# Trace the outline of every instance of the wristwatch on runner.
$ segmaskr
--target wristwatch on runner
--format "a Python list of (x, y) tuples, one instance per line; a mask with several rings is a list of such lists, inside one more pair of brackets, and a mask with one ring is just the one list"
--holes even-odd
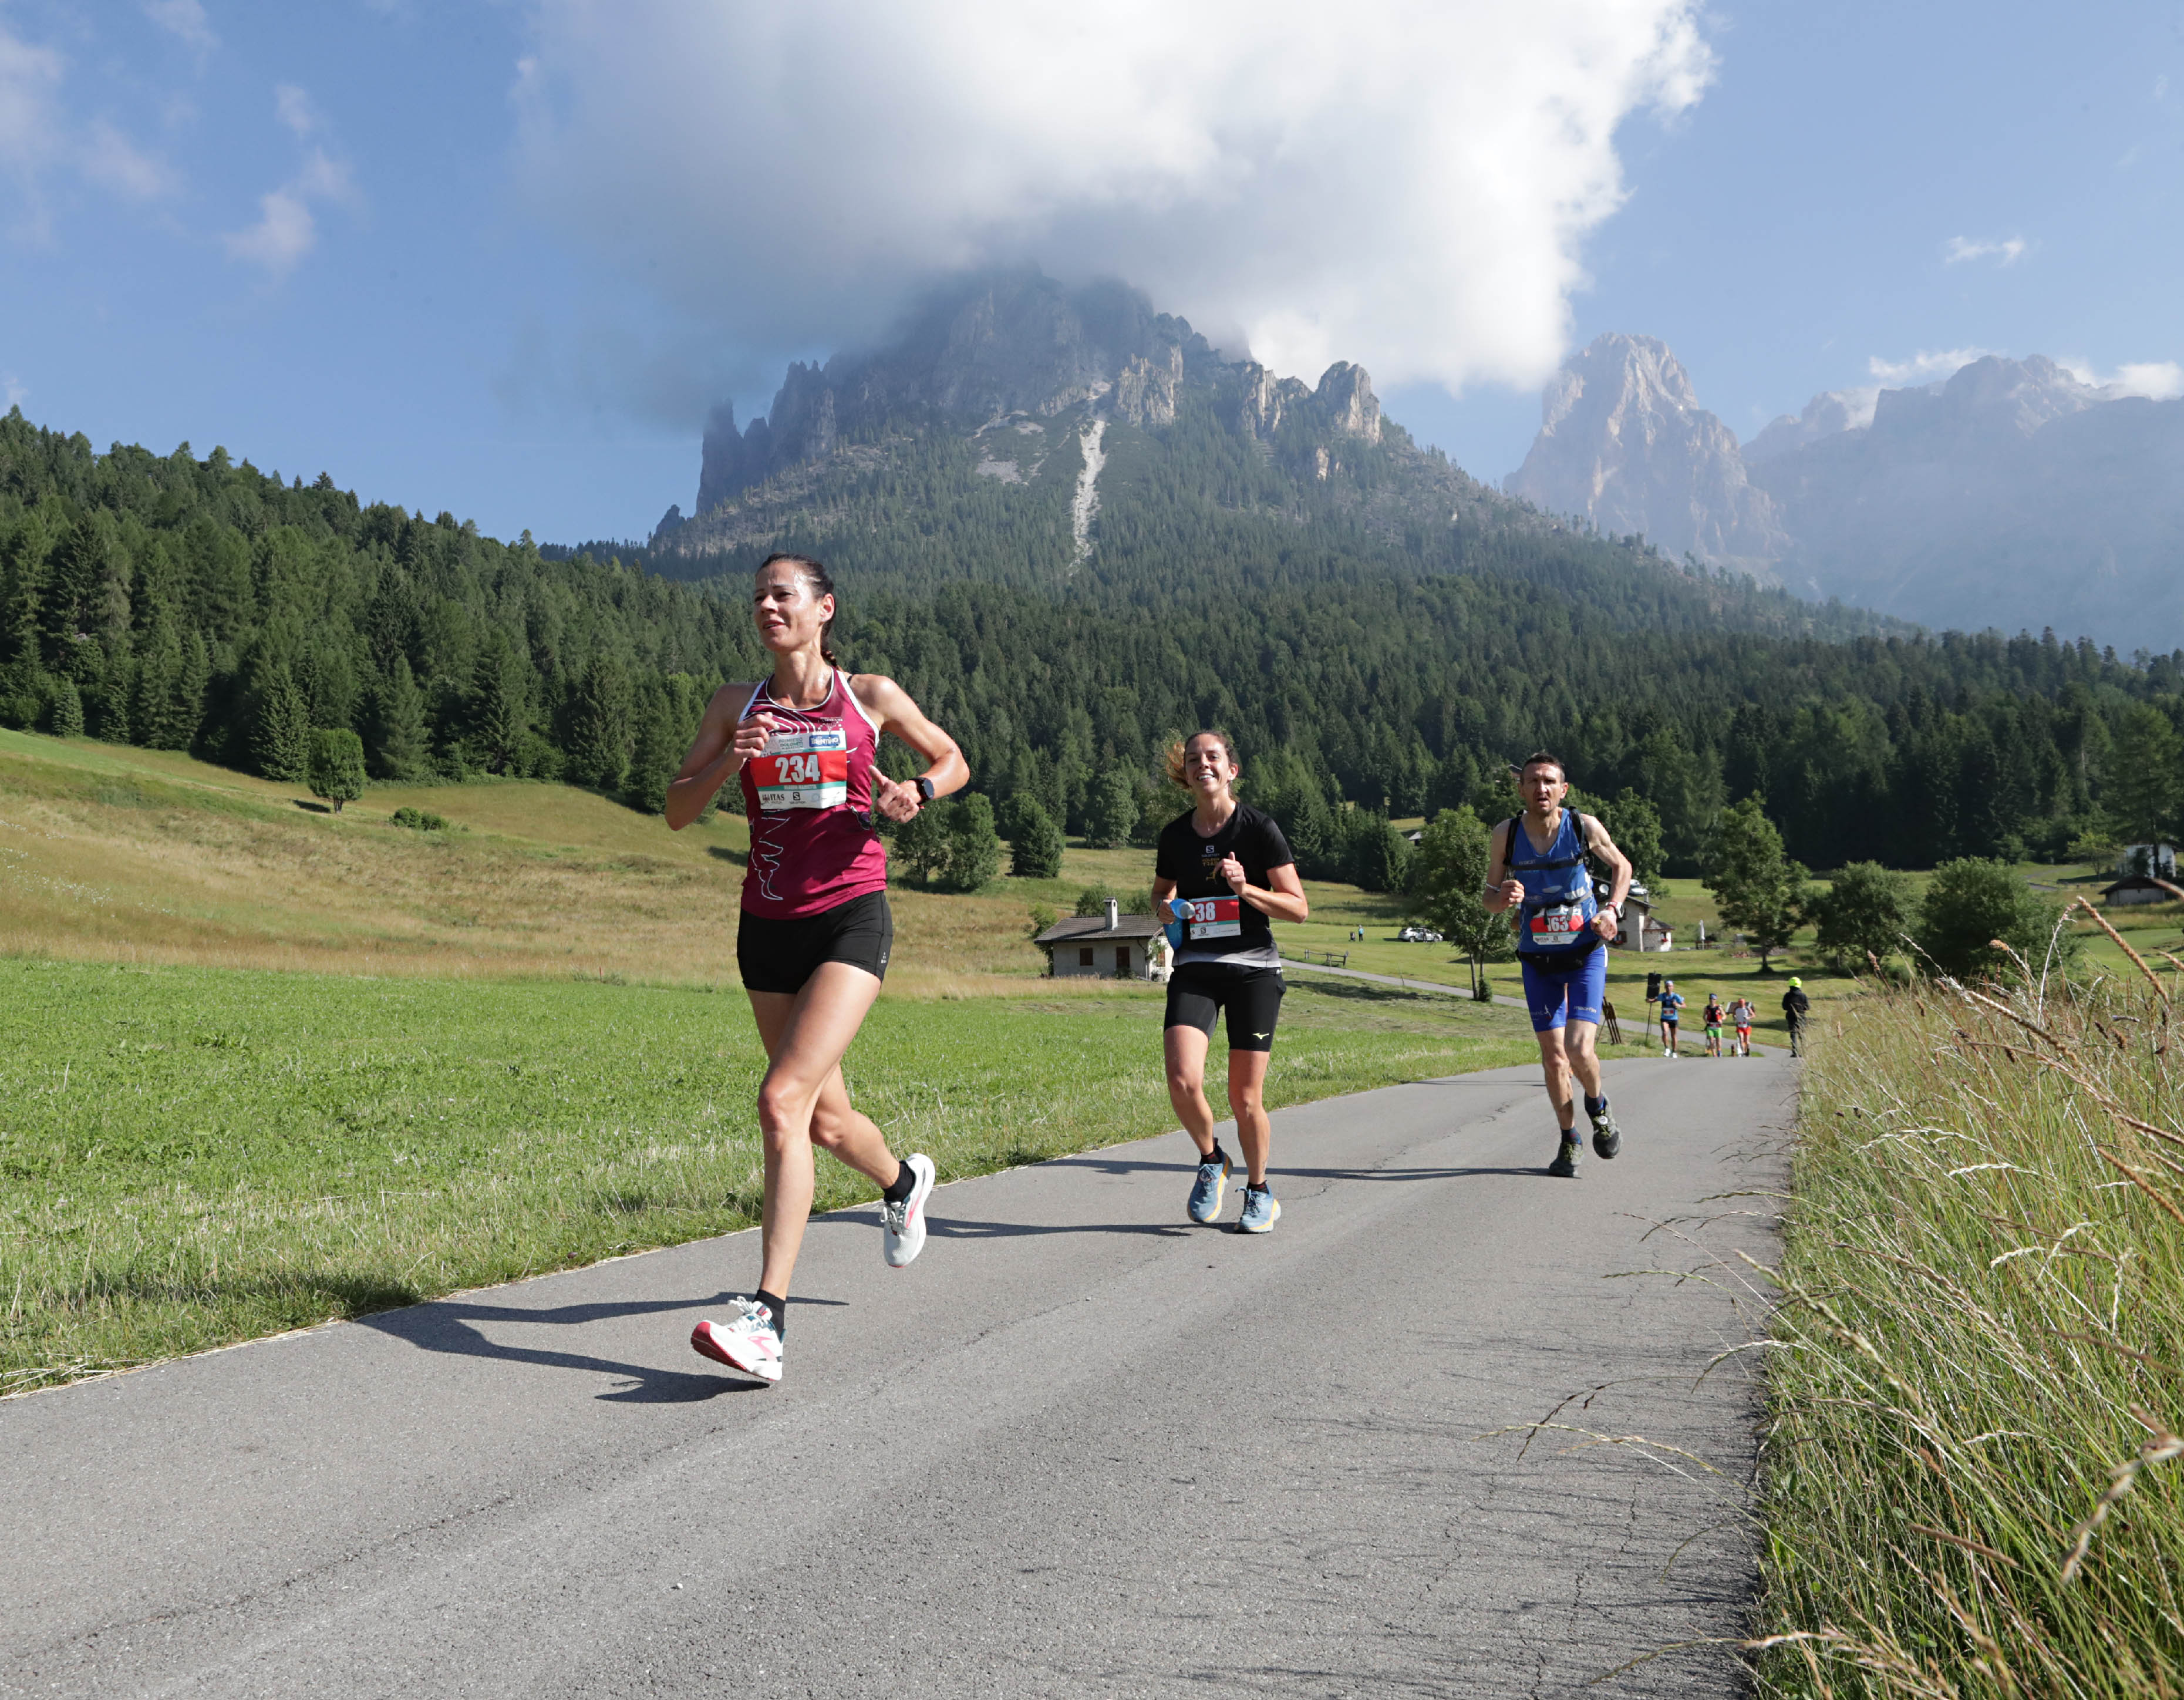
[(922, 801), (928, 802), (933, 800), (936, 794), (936, 788), (930, 777), (920, 776), (913, 783)]

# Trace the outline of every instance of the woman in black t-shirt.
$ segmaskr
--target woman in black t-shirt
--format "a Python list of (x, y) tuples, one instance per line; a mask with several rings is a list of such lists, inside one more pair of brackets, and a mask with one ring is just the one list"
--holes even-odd
[(1217, 1219), (1231, 1164), (1215, 1138), (1213, 1113), (1203, 1091), (1205, 1064), (1216, 1013), (1225, 1012), (1229, 1057), (1228, 1094), (1247, 1170), (1247, 1190), (1238, 1230), (1261, 1234), (1269, 1229), (1281, 1209), (1266, 1182), (1271, 1128), (1263, 1105), (1263, 1088), (1284, 984), (1269, 917), (1302, 922), (1309, 911), (1287, 842), (1271, 817), (1236, 800), (1231, 788), (1240, 770), (1227, 733), (1206, 730), (1171, 746), (1166, 757), (1170, 777), (1194, 794), (1195, 807), (1164, 828), (1159, 836), (1153, 894), (1156, 908), (1177, 917), (1183, 932), (1168, 988), (1164, 1038), (1167, 1081), (1173, 1105), (1201, 1157), (1187, 1207), (1190, 1219), (1203, 1223)]

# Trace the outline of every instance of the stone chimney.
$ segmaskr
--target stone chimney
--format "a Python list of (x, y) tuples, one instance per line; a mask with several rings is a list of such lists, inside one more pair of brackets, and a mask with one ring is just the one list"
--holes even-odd
[(1119, 926), (1119, 906), (1117, 900), (1110, 897), (1106, 902), (1106, 925), (1107, 932), (1113, 933)]

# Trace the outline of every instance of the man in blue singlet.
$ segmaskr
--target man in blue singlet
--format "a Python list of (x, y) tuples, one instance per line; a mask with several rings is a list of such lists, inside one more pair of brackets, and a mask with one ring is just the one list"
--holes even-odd
[[(1540, 1050), (1547, 1090), (1560, 1125), (1557, 1153), (1546, 1172), (1558, 1177), (1574, 1178), (1578, 1150), (1572, 1075), (1583, 1090), (1595, 1151), (1604, 1160), (1616, 1156), (1621, 1138), (1605, 1095), (1595, 1040), (1605, 995), (1607, 941), (1617, 936), (1633, 869), (1598, 821), (1562, 806), (1569, 786), (1560, 758), (1543, 750), (1526, 760), (1518, 783), (1526, 812), (1494, 828), (1483, 904), (1492, 913), (1518, 907), (1515, 927), (1525, 996)], [(1609, 871), (1613, 888), (1606, 906), (1597, 904), (1587, 857), (1596, 858)]]

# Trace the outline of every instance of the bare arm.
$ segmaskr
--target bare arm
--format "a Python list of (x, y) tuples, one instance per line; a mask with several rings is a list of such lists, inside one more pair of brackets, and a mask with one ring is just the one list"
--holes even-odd
[[(885, 733), (891, 733), (928, 760), (928, 766), (922, 777), (932, 783), (936, 798), (959, 791), (969, 780), (968, 766), (954, 739), (927, 717), (901, 686), (883, 675), (862, 674), (855, 676), (850, 687)], [(875, 810), (900, 822), (915, 817), (923, 801), (915, 783), (899, 783), (876, 772), (873, 775), (873, 800)]]
[(763, 715), (744, 723), (741, 718), (758, 688), (755, 684), (728, 683), (718, 688), (707, 705), (698, 733), (680, 770), (669, 785), (664, 815), (671, 829), (679, 831), (694, 821), (726, 782), (738, 772), (744, 761), (763, 750), (772, 722)]
[(1240, 899), (1273, 918), (1298, 922), (1308, 918), (1308, 904), (1294, 863), (1268, 869), (1267, 888), (1253, 887), (1247, 883), (1240, 862), (1232, 856), (1222, 863), (1220, 872)]
[(1501, 913), (1524, 899), (1523, 883), (1510, 877), (1507, 867), (1510, 833), (1515, 828), (1506, 821), (1493, 830), (1490, 839), (1490, 864), (1485, 884), (1481, 894), (1482, 906), (1490, 913)]
[(1156, 911), (1175, 895), (1178, 882), (1156, 876), (1152, 883), (1151, 895), (1154, 906)]
[(1604, 939), (1613, 939), (1620, 930), (1622, 906), (1628, 895), (1633, 876), (1632, 864), (1613, 844), (1604, 827), (1595, 817), (1584, 817), (1588, 849), (1610, 868), (1613, 886), (1607, 906), (1616, 910), (1616, 921), (1610, 924), (1604, 912), (1595, 918), (1594, 925)]

